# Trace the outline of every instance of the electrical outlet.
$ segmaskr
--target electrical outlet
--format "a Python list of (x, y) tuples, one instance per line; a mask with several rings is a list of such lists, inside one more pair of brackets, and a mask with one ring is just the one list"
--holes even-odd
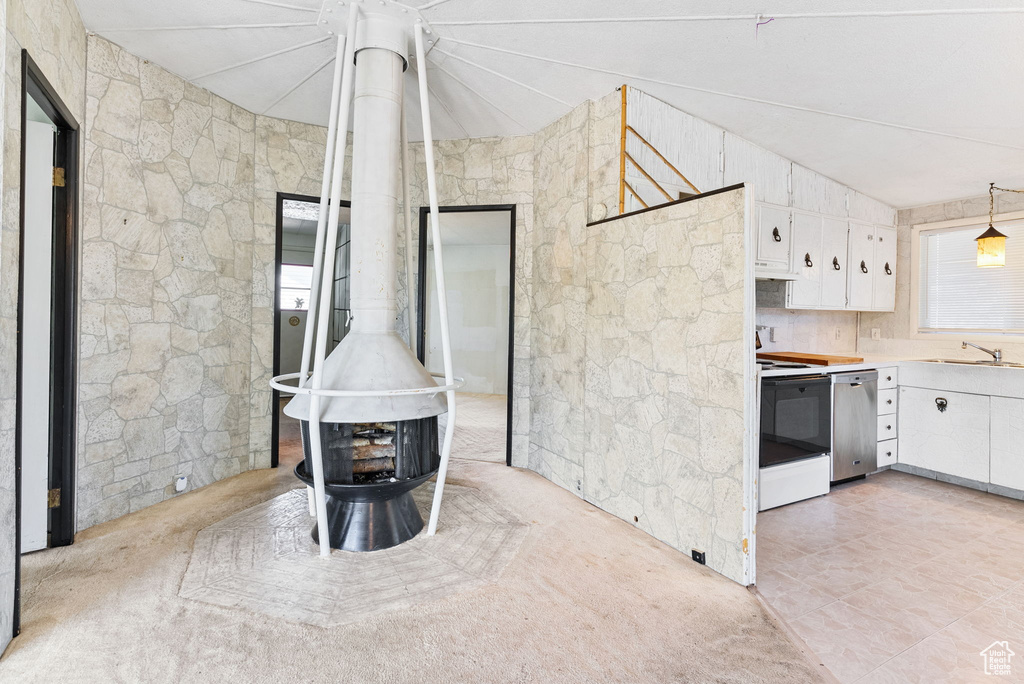
[(696, 562), (702, 565), (706, 564), (705, 556), (705, 552), (692, 549), (692, 559)]
[(878, 328), (871, 328), (871, 339), (875, 341), (881, 341), (880, 329)]
[(769, 330), (769, 341), (773, 343), (776, 342), (775, 329), (774, 327), (770, 327)]
[(837, 326), (834, 329), (834, 339), (836, 340), (840, 340), (841, 338), (841, 327)]

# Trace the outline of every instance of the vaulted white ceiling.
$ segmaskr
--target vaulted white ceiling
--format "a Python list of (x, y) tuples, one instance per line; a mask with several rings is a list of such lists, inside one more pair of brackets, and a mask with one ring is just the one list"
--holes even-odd
[[(533, 133), (586, 99), (603, 96), (624, 82), (893, 206), (907, 207), (985, 193), (988, 182), (1024, 188), (1024, 7), (1019, 0), (834, 0), (830, 1), (665, 0), (407, 0), (429, 19), (439, 39), (427, 60), (435, 138), (457, 138)], [(335, 39), (317, 24), (324, 0), (77, 0), (88, 29), (254, 112), (311, 123), (326, 124)], [(410, 135), (418, 131), (418, 109), (410, 106)], [(409, 95), (416, 96), (414, 79), (409, 75)]]

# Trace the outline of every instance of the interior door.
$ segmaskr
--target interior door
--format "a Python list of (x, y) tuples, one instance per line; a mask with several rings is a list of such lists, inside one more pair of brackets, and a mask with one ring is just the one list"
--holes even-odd
[(874, 226), (860, 223), (850, 222), (849, 239), (848, 308), (861, 311), (873, 309), (874, 285)]
[(817, 215), (798, 212), (793, 213), (793, 243), (794, 267), (800, 277), (790, 283), (788, 306), (795, 308), (818, 308), (821, 296), (822, 253), (822, 218)]
[(880, 226), (876, 228), (874, 254), (875, 270), (873, 300), (873, 308), (882, 311), (894, 311), (895, 305), (896, 280), (897, 234), (895, 229)]
[(22, 400), (20, 416), (22, 467), (21, 530), (21, 549), (23, 553), (46, 548), (48, 531), (48, 497), (51, 444), (51, 327), (52, 296), (54, 125), (27, 120), (25, 134), (25, 204), (23, 280), (23, 330), (21, 392)]
[(848, 239), (849, 225), (847, 221), (824, 217), (822, 224), (821, 295), (820, 306), (826, 309), (845, 309), (847, 301)]

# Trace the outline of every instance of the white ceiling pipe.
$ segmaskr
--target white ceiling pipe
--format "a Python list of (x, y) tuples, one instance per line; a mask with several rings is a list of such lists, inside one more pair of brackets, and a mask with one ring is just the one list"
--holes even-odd
[[(331, 306), (331, 289), (334, 278), (328, 277), (334, 270), (340, 209), (340, 199), (345, 160), (346, 135), (336, 135), (331, 177), (330, 196), (331, 200), (324, 249), (320, 296), (318, 300), (317, 321), (315, 333), (315, 353), (311, 385), (313, 389), (323, 388), (323, 372)], [(308, 409), (310, 453), (314, 484), (314, 496), (320, 554), (324, 558), (330, 555), (330, 548), (320, 429), (322, 414), (321, 397), (314, 395), (310, 397)], [(344, 53), (337, 131), (347, 131), (351, 96), (355, 69), (354, 60), (355, 40), (348, 39)], [(350, 35), (354, 35), (359, 23), (358, 3), (352, 3), (349, 14)]]
[[(443, 266), (442, 247), (440, 231), (432, 132), (428, 101), (429, 91), (427, 87), (423, 27), (417, 23), (414, 33), (417, 72), (421, 103), (421, 110), (431, 223), (431, 231), (434, 247), (434, 267), (442, 343), (442, 353), (446, 385), (452, 385), (454, 380), (448, 320), (447, 300)], [(450, 389), (447, 393), (448, 415), (440, 462), (428, 526), (428, 536), (435, 535), (437, 526), (456, 420), (455, 391)]]

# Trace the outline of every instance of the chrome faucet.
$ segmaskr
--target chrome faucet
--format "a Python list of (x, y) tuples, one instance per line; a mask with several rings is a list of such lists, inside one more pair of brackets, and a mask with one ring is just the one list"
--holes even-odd
[(966, 349), (970, 346), (987, 353), (993, 356), (995, 364), (1001, 362), (1002, 356), (1002, 351), (998, 349), (991, 350), (980, 346), (976, 344), (964, 341), (962, 343), (962, 349)]

